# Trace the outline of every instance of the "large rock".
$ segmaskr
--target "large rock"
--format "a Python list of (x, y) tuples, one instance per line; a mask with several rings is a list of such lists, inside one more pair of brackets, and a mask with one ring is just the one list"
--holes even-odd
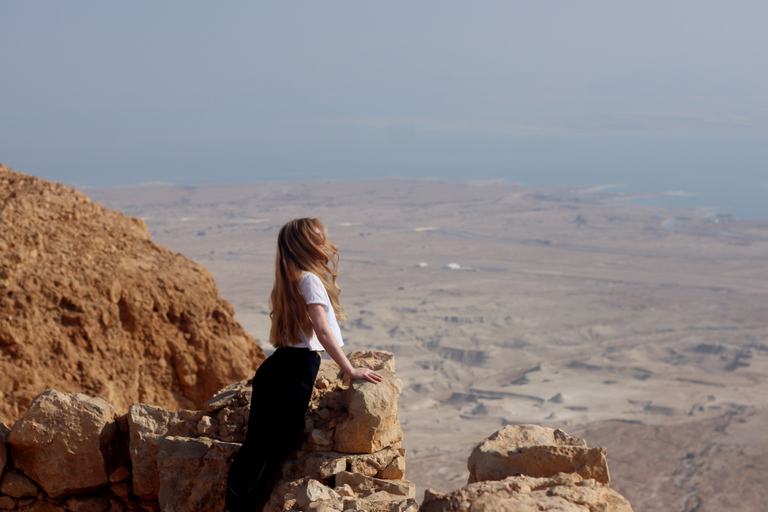
[(81, 394), (66, 394), (53, 390), (47, 390), (38, 396), (22, 419), (15, 424), (8, 437), (8, 441), (11, 446), (14, 465), (39, 484), (49, 496), (56, 498), (71, 494), (87, 492), (107, 484), (109, 473), (115, 460), (117, 428), (115, 409), (101, 398), (91, 398)]
[(334, 437), (334, 450), (351, 453), (373, 453), (402, 440), (403, 435), (397, 414), (397, 400), (403, 388), (402, 381), (395, 377), (393, 373), (387, 370), (378, 370), (385, 377), (381, 383), (374, 384), (365, 380), (357, 380), (351, 383), (345, 404), (349, 417), (337, 426)]
[(90, 201), (85, 195), (65, 186), (18, 173), (0, 164), (0, 319), (0, 374), (0, 421), (11, 423), (22, 415), (37, 394), (48, 388), (102, 397), (123, 413), (135, 402), (151, 403), (169, 409), (200, 408), (211, 395), (226, 384), (249, 377), (264, 358), (263, 351), (235, 320), (232, 305), (221, 299), (211, 275), (204, 267), (151, 241), (145, 221), (127, 217)]
[(351, 381), (333, 361), (323, 361), (316, 382), (308, 413), (304, 450), (331, 450), (349, 453), (373, 453), (398, 443), (402, 440), (402, 431), (397, 414), (397, 400), (402, 390), (402, 382), (394, 376), (394, 355), (389, 352), (362, 351), (350, 354), (349, 358), (353, 365), (372, 369), (381, 373), (386, 379), (377, 385), (364, 380)]
[(588, 448), (582, 439), (568, 436), (564, 431), (533, 425), (508, 425), (490, 436), (474, 449), (468, 460), (469, 483), (487, 480), (501, 480), (514, 475), (527, 475), (533, 477), (551, 477), (559, 473), (575, 473), (586, 479), (593, 479), (601, 483), (608, 484), (610, 480), (607, 464), (605, 448)]
[(159, 477), (159, 493), (158, 500), (163, 512), (202, 512), (207, 511), (216, 512), (223, 510), (227, 476), (231, 460), (239, 449), (239, 445), (202, 437), (196, 439), (170, 436), (163, 439), (157, 457), (157, 465)]
[(206, 438), (195, 439), (174, 437), (167, 437), (162, 442), (157, 457), (157, 464), (159, 480), (159, 493), (158, 500), (163, 512), (186, 512), (190, 510), (187, 501), (190, 495), (197, 476), (203, 466), (205, 456), (213, 444), (213, 440)]
[(633, 512), (630, 504), (619, 494), (607, 486), (592, 479), (584, 479), (576, 473), (567, 474), (563, 473), (549, 478), (536, 478), (528, 476), (514, 476), (498, 481), (486, 481), (473, 483), (450, 493), (440, 493), (427, 489), (419, 512), (537, 512), (541, 511), (564, 512)]
[(167, 411), (161, 408), (144, 404), (135, 404), (130, 407), (127, 417), (129, 432), (129, 451), (133, 469), (133, 491), (135, 495), (145, 499), (157, 499), (160, 485), (157, 460), (162, 441), (168, 436), (186, 435), (193, 438), (197, 433), (197, 426), (195, 422), (202, 417), (202, 413), (193, 411)]

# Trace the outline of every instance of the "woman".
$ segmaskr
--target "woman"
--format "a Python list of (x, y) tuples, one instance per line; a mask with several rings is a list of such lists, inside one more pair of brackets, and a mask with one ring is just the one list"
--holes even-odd
[(253, 380), (248, 434), (244, 443), (231, 465), (227, 484), (226, 510), (232, 512), (261, 510), (268, 497), (273, 477), (278, 466), (285, 458), (286, 452), (301, 432), (321, 358), (319, 352), (326, 351), (352, 379), (365, 379), (376, 384), (384, 378), (374, 370), (353, 367), (342, 350), (343, 342), (337, 322), (346, 318), (339, 300), (340, 289), (336, 283), (338, 258), (337, 247), (328, 241), (325, 228), (317, 218), (294, 219), (284, 225), (278, 235), (275, 282), (270, 299), (272, 325), (269, 342), (277, 349), (258, 369)]

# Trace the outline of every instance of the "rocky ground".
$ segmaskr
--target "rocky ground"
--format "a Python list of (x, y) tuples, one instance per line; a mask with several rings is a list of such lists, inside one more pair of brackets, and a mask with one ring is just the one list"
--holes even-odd
[(607, 446), (614, 487), (639, 510), (763, 510), (768, 494), (768, 443), (763, 426), (768, 409), (765, 389), (768, 372), (768, 223), (705, 216), (703, 212), (634, 206), (630, 197), (580, 188), (531, 189), (500, 182), (453, 182), (391, 179), (350, 182), (278, 183), (182, 187), (166, 185), (84, 190), (92, 199), (147, 222), (152, 239), (204, 265), (214, 276), (223, 296), (233, 304), (238, 321), (265, 347), (276, 234), (283, 222), (296, 216), (321, 216), (341, 251), (340, 279), (342, 298), (350, 315), (343, 331), (349, 350), (376, 348), (395, 352), (404, 389), (399, 403), (409, 475), (421, 495), (428, 486), (447, 493), (467, 482), (466, 458), (478, 441), (504, 424), (535, 423), (576, 433), (593, 446)]

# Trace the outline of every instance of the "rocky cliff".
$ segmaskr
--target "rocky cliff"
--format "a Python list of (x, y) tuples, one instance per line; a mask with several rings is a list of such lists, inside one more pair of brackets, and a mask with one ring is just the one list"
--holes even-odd
[(231, 304), (221, 299), (211, 275), (204, 267), (151, 241), (145, 222), (102, 207), (69, 187), (22, 174), (0, 165), (0, 374), (0, 420), (10, 422), (20, 417), (39, 393), (48, 388), (101, 397), (123, 413), (136, 401), (171, 409), (198, 408), (219, 389), (229, 383), (247, 378), (264, 358), (263, 352), (235, 319)]

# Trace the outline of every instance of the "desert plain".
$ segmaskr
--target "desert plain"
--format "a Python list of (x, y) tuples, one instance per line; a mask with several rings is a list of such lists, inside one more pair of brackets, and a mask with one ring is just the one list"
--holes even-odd
[(599, 187), (531, 188), (500, 181), (465, 182), (430, 180), (387, 179), (379, 180), (297, 182), (188, 186), (151, 184), (133, 187), (81, 189), (93, 200), (146, 221), (154, 240), (203, 264), (213, 273), (222, 296), (233, 304), (237, 318), (268, 353), (269, 307), (277, 231), (287, 219), (304, 216), (320, 216), (340, 250), (339, 281), (348, 318), (342, 325), (346, 351), (377, 348), (393, 352), (404, 389), (398, 404), (407, 452), (407, 478), (415, 483), (420, 497), (428, 486), (446, 492), (467, 483), (466, 457), (477, 443), (507, 423), (534, 423), (584, 437), (590, 446), (607, 446), (613, 487), (629, 500), (636, 511), (765, 510), (768, 489), (768, 222), (740, 220), (699, 210), (638, 206), (631, 194), (609, 193)]

